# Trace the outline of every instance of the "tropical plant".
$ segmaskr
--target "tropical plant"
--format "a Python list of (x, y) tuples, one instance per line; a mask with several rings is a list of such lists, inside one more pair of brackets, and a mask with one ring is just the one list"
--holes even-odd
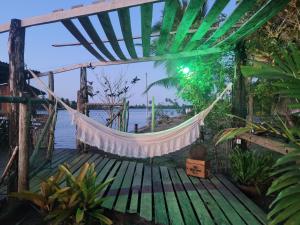
[(229, 156), (231, 168), (231, 173), (235, 181), (243, 185), (251, 186), (255, 186), (258, 192), (261, 193), (261, 187), (267, 183), (270, 179), (270, 173), (272, 168), (275, 163), (275, 159), (273, 155), (269, 153), (265, 153), (256, 151), (246, 151), (242, 150), (238, 147), (236, 147)]
[(17, 193), (13, 193), (12, 196), (22, 199), (30, 201), (40, 208), (45, 217), (46, 220), (51, 222), (52, 225), (65, 224), (92, 224), (97, 221), (103, 224), (113, 224), (110, 219), (103, 215), (103, 211), (100, 206), (106, 200), (102, 196), (103, 189), (112, 181), (111, 179), (103, 183), (97, 184), (96, 177), (97, 175), (94, 169), (94, 164), (85, 163), (77, 176), (73, 175), (70, 170), (68, 165), (60, 165), (57, 173), (53, 176), (42, 182), (40, 188), (40, 192), (38, 193), (29, 192), (29, 191)]
[[(264, 131), (285, 139), (287, 145), (294, 150), (278, 159), (274, 167), (274, 171), (272, 174), (275, 178), (267, 194), (277, 194), (277, 196), (270, 206), (270, 211), (268, 215), (269, 223), (271, 225), (283, 224), (288, 225), (295, 224), (299, 224), (300, 216), (300, 143), (299, 139), (300, 135), (300, 131), (298, 127), (293, 124), (284, 122), (281, 117), (278, 117), (280, 124), (276, 128), (268, 123), (261, 124), (247, 123), (247, 127), (233, 128), (225, 130), (220, 136), (219, 142), (233, 138), (237, 135), (250, 131), (255, 132), (259, 132)], [(272, 53), (270, 63), (254, 62), (251, 65), (243, 67), (243, 74), (247, 76), (253, 76), (268, 80), (272, 82), (271, 84), (278, 87), (277, 95), (290, 99), (289, 110), (286, 117), (288, 122), (290, 115), (298, 115), (300, 106), (299, 102), (300, 94), (300, 52), (299, 47), (295, 44), (289, 44), (288, 47), (280, 52)]]

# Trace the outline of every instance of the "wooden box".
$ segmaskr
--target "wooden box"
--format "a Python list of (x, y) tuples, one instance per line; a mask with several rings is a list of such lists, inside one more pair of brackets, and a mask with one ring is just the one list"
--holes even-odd
[(208, 175), (209, 163), (208, 161), (198, 160), (190, 159), (186, 159), (186, 171), (187, 175), (193, 176), (201, 178), (206, 178)]

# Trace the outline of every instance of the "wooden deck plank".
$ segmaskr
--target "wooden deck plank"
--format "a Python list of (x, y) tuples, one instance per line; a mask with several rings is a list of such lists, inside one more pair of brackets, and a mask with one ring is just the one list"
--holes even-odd
[(138, 212), (139, 196), (141, 191), (141, 187), (143, 171), (143, 163), (138, 163), (136, 166), (136, 168), (134, 176), (133, 183), (131, 189), (132, 193), (131, 198), (129, 209), (129, 213), (136, 213)]
[(189, 177), (194, 186), (203, 200), (208, 208), (216, 224), (228, 225), (232, 225), (231, 224), (226, 217), (223, 212), (219, 207), (216, 201), (215, 200), (206, 189), (202, 184), (198, 178), (193, 177)]
[(172, 29), (174, 21), (177, 11), (178, 10), (180, 6), (179, 7), (178, 1), (168, 0), (166, 0), (165, 3), (163, 18), (163, 19), (160, 32), (160, 36), (158, 40), (156, 49), (157, 53), (157, 55), (162, 55), (165, 51), (166, 46), (168, 41), (169, 34)]
[(185, 188), (192, 204), (196, 212), (198, 219), (202, 225), (214, 225), (214, 223), (213, 219), (208, 210), (205, 206), (205, 202), (201, 199), (198, 193), (183, 169), (177, 169), (177, 171), (181, 180), (181, 181)]
[(204, 0), (190, 0), (187, 7), (186, 8), (183, 16), (180, 22), (180, 23), (176, 29), (177, 29), (176, 33), (171, 43), (172, 43), (170, 47), (170, 52), (173, 53), (177, 52), (184, 39), (186, 38), (186, 35), (197, 16), (201, 10), (204, 3)]
[[(110, 172), (104, 176), (106, 176), (105, 180), (101, 181), (98, 182), (105, 182), (105, 181), (115, 177), (116, 174), (119, 168), (120, 168), (121, 162), (113, 160), (113, 166), (112, 168), (109, 164), (110, 168), (110, 170), (108, 171), (104, 170), (102, 171), (108, 172)], [(109, 187), (109, 185), (105, 187), (99, 195), (99, 197), (102, 197), (107, 191)], [(104, 174), (103, 172), (99, 178), (103, 176)], [(98, 181), (98, 176), (97, 179)]]
[(205, 187), (211, 194), (225, 214), (231, 223), (235, 225), (246, 225), (246, 224), (239, 215), (234, 209), (231, 205), (210, 181), (206, 179), (201, 179), (202, 184), (205, 186)]
[(219, 17), (220, 14), (226, 6), (228, 4), (229, 0), (217, 0), (213, 5), (207, 14), (202, 21), (202, 22), (197, 31), (192, 37), (188, 44), (186, 45), (184, 50), (186, 51), (190, 51), (199, 46), (199, 41), (202, 42), (201, 40), (209, 30)]
[(123, 60), (126, 60), (126, 58), (123, 53), (118, 42), (116, 35), (114, 30), (108, 13), (106, 12), (102, 13), (100, 13), (98, 14), (98, 18), (105, 33), (110, 43), (110, 44), (118, 57)]
[(132, 58), (136, 59), (137, 57), (136, 51), (134, 45), (132, 32), (131, 25), (131, 20), (129, 8), (118, 9), (119, 22), (120, 22), (121, 29), (126, 47), (129, 53)]
[(169, 172), (175, 191), (177, 196), (178, 202), (181, 208), (182, 213), (186, 224), (195, 224), (195, 225), (199, 224), (199, 223), (195, 214), (193, 208), (189, 199), (187, 195), (175, 168), (169, 168)]
[(154, 203), (154, 213), (155, 217), (154, 220), (156, 224), (163, 224), (168, 225), (169, 223), (168, 216), (168, 212), (167, 212), (165, 200), (161, 177), (159, 167), (153, 167), (152, 170), (153, 187)]
[(106, 195), (106, 200), (102, 205), (103, 207), (109, 209), (113, 209), (114, 203), (117, 197), (125, 174), (128, 167), (129, 163), (128, 161), (123, 161), (118, 172), (115, 177), (115, 178), (110, 187), (108, 190), (108, 192)]
[(57, 171), (58, 167), (58, 165), (65, 163), (65, 162), (68, 163), (73, 162), (71, 163), (76, 163), (80, 158), (81, 157), (76, 154), (70, 157), (69, 155), (68, 155), (64, 157), (58, 159), (60, 160), (55, 161), (55, 163), (52, 163), (51, 168), (46, 168), (38, 173), (33, 177), (30, 180), (30, 190), (36, 191), (41, 181), (46, 178), (52, 175)]
[(63, 20), (62, 23), (66, 28), (74, 37), (75, 38), (88, 50), (91, 54), (99, 60), (102, 61), (106, 61), (94, 48), (86, 39), (74, 24), (71, 20)]
[(231, 204), (233, 207), (237, 212), (243, 219), (248, 225), (261, 225), (261, 224), (245, 207), (227, 188), (215, 177), (213, 175), (210, 179), (211, 181), (216, 187)]
[(216, 176), (232, 193), (234, 195), (243, 203), (248, 210), (260, 220), (262, 224), (267, 224), (267, 220), (266, 215), (263, 211), (262, 209), (261, 209), (252, 201), (242, 192), (234, 185), (222, 175), (220, 174), (216, 175)]
[(85, 30), (86, 32), (97, 47), (109, 60), (114, 61), (116, 60), (112, 54), (108, 50), (98, 34), (95, 28), (92, 24), (89, 18), (90, 17), (79, 17), (78, 19), (82, 26)]
[(153, 216), (152, 209), (152, 187), (151, 170), (151, 166), (145, 165), (144, 168), (143, 178), (142, 185), (141, 201), (140, 210), (140, 216), (144, 218), (149, 221), (152, 221), (152, 214)]
[[(53, 163), (54, 168), (48, 169), (46, 168), (38, 174), (44, 178), (56, 173), (56, 166), (66, 161), (70, 163), (70, 169), (75, 175), (79, 173), (81, 166), (86, 162), (95, 163), (95, 169), (97, 173), (97, 182), (102, 182), (115, 176), (115, 180), (100, 193), (100, 197), (104, 195), (107, 199), (102, 206), (106, 208), (125, 213), (126, 211), (135, 213), (139, 212), (139, 215), (149, 221), (153, 221), (157, 224), (187, 225), (191, 224), (214, 225), (212, 224), (231, 225), (262, 225), (266, 224), (266, 215), (250, 200), (222, 175), (217, 175), (207, 179), (201, 179), (187, 176), (183, 169), (179, 169), (163, 167), (157, 167), (134, 162), (122, 161), (101, 157), (101, 155), (92, 153), (84, 154), (78, 154), (74, 152), (54, 154)], [(40, 182), (34, 177), (31, 182), (37, 190)], [(6, 195), (1, 195), (1, 190), (5, 191), (5, 187), (1, 187), (0, 192), (0, 199)]]
[[(112, 167), (114, 166), (116, 161), (115, 159), (112, 159), (108, 161), (104, 167), (100, 170), (100, 168), (97, 168), (96, 173), (97, 171), (97, 182), (104, 182), (107, 176), (109, 176), (109, 173), (114, 170), (117, 170), (118, 169), (118, 165), (117, 168)], [(117, 163), (120, 164), (120, 163), (121, 162)]]
[(134, 173), (136, 165), (136, 162), (130, 162), (127, 170), (123, 181), (121, 186), (119, 195), (115, 205), (114, 210), (125, 213), (127, 208), (127, 204), (129, 200), (129, 195), (132, 183)]
[(151, 39), (152, 25), (153, 8), (153, 4), (145, 4), (140, 7), (141, 9), (141, 22), (142, 40), (143, 56), (147, 58), (150, 54)]
[(168, 212), (170, 216), (169, 215), (170, 223), (172, 225), (184, 225), (184, 223), (180, 210), (172, 184), (168, 171), (167, 167), (160, 167), (160, 168), (165, 196)]

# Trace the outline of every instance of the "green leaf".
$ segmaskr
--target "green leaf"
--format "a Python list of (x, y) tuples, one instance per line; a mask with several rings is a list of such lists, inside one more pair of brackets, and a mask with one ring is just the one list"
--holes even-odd
[(79, 223), (83, 220), (84, 216), (84, 210), (79, 208), (78, 207), (76, 214), (76, 223)]

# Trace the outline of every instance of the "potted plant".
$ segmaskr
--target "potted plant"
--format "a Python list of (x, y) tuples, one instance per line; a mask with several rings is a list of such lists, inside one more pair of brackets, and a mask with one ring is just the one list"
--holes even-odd
[(241, 189), (248, 194), (254, 196), (260, 195), (261, 193), (266, 191), (267, 187), (270, 183), (270, 174), (272, 167), (275, 164), (275, 160), (272, 154), (262, 152), (246, 150), (241, 150), (240, 148), (236, 147), (230, 155), (231, 174), (233, 178), (237, 183), (240, 189)]

